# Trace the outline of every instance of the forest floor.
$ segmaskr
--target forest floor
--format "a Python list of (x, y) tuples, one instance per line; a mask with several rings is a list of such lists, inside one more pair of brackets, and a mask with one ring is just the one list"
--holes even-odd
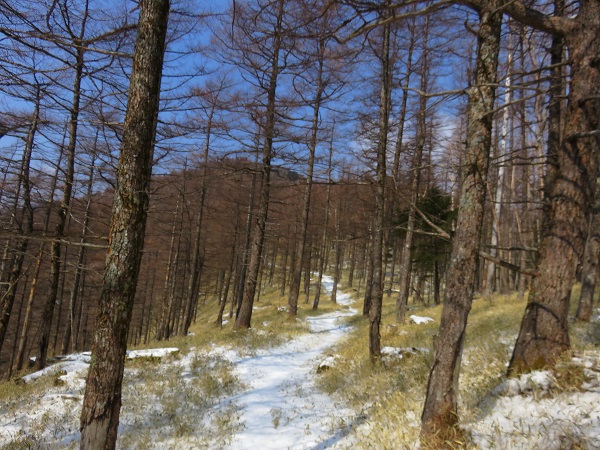
[[(338, 294), (338, 305), (322, 304), (323, 313), (304, 312), (294, 324), (288, 323), (280, 305), (258, 303), (253, 330), (219, 339), (217, 330), (208, 336), (171, 339), (172, 348), (130, 350), (125, 372), (118, 448), (191, 449), (290, 449), (361, 448), (390, 449), (418, 448), (419, 417), (431, 356), (431, 340), (439, 323), (440, 308), (419, 308), (404, 327), (392, 322), (393, 303), (386, 306), (382, 325), (383, 357), (381, 365), (371, 365), (365, 343), (366, 322), (352, 305), (354, 296), (351, 291)], [(471, 331), (465, 347), (461, 384), (461, 410), (466, 439), (448, 444), (456, 448), (523, 449), (600, 449), (600, 320), (573, 328), (574, 354), (560, 363), (556, 371), (540, 371), (507, 381), (503, 376), (524, 301), (512, 297), (476, 300), (469, 326)], [(78, 423), (90, 354), (69, 355), (43, 371), (23, 376), (19, 381), (0, 384), (0, 449), (50, 449), (79, 448)], [(331, 292), (332, 278), (324, 277), (323, 285), (327, 293)], [(282, 326), (294, 332), (282, 336)]]

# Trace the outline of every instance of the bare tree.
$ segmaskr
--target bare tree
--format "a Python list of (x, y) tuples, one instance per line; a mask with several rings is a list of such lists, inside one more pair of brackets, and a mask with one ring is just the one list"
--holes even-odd
[(265, 94), (267, 98), (264, 125), (264, 138), (262, 154), (258, 208), (252, 233), (247, 276), (243, 292), (243, 296), (235, 324), (235, 328), (249, 328), (251, 324), (252, 309), (256, 292), (265, 235), (270, 198), (271, 178), (271, 163), (273, 156), (273, 143), (275, 131), (276, 115), (276, 94), (280, 69), (280, 54), (283, 42), (284, 18), (285, 4), (284, 0), (277, 0), (273, 17), (275, 21), (272, 33), (271, 47), (269, 52), (271, 56), (269, 71), (267, 76), (268, 81), (265, 85)]
[[(391, 107), (391, 87), (392, 77), (390, 51), (390, 40), (391, 26), (388, 22), (382, 29), (381, 46), (379, 57), (381, 65), (380, 80), (379, 117), (376, 160), (375, 215), (372, 248), (372, 285), (369, 309), (369, 353), (372, 360), (379, 358), (381, 354), (380, 330), (383, 296), (384, 268), (385, 264), (383, 256), (384, 250), (385, 220), (385, 192), (387, 180), (386, 166), (390, 111)], [(384, 14), (384, 21), (387, 16), (387, 9)]]
[(456, 427), (458, 420), (457, 401), (459, 372), (468, 314), (471, 308), (475, 284), (476, 263), (478, 259), (486, 190), (486, 180), (492, 136), (492, 114), (494, 103), (502, 20), (502, 14), (499, 10), (499, 1), (490, 1), (482, 5), (478, 12), (480, 21), (477, 37), (477, 52), (473, 84), (468, 89), (467, 138), (461, 177), (462, 182), (458, 210), (456, 232), (453, 243), (451, 261), (447, 274), (447, 283), (439, 333), (436, 341), (434, 359), (429, 379), (423, 413), (421, 434), (426, 439), (434, 439), (443, 442), (457, 432)]
[(88, 374), (81, 418), (81, 448), (87, 450), (96, 449), (107, 450), (115, 448), (121, 403), (121, 389), (128, 333), (144, 241), (153, 153), (167, 25), (170, 7), (168, 0), (145, 0), (141, 5), (126, 115), (124, 126), (109, 240), (109, 245), (91, 362)]
[[(403, 322), (405, 318), (410, 289), (413, 251), (413, 240), (416, 223), (416, 208), (421, 182), (421, 169), (426, 140), (427, 98), (425, 94), (428, 90), (429, 78), (428, 74), (429, 68), (428, 58), (429, 54), (428, 44), (429, 28), (429, 17), (424, 17), (424, 33), (421, 54), (421, 81), (419, 101), (419, 108), (417, 118), (417, 130), (415, 146), (410, 173), (410, 202), (404, 243), (399, 270), (400, 283), (396, 318), (397, 322)], [(405, 106), (403, 98), (403, 111)]]
[(547, 15), (526, 7), (520, 2), (506, 4), (506, 12), (522, 23), (564, 38), (569, 49), (571, 78), (564, 128), (564, 135), (557, 150), (554, 176), (547, 181), (548, 207), (545, 217), (536, 269), (539, 275), (533, 279), (528, 299), (528, 303), (509, 367), (509, 374), (516, 374), (555, 364), (558, 358), (570, 348), (568, 318), (570, 294), (575, 278), (576, 268), (583, 254), (594, 203), (594, 194), (599, 165), (597, 150), (600, 139), (598, 132), (600, 125), (600, 65), (594, 63), (600, 56), (600, 3), (595, 0), (584, 0), (579, 3), (579, 7), (576, 17), (562, 17), (560, 9), (553, 15)]
[[(70, 345), (73, 350), (75, 349), (76, 321), (77, 302), (84, 266), (85, 248), (85, 244), (89, 230), (90, 214), (92, 199), (96, 156), (92, 154), (92, 160), (90, 165), (88, 181), (86, 191), (86, 203), (82, 226), (82, 230), (80, 240), (80, 245), (76, 261), (74, 278), (69, 300), (69, 307), (65, 329), (61, 346), (61, 354), (66, 354)], [(79, 302), (84, 300), (80, 297)]]
[(20, 169), (15, 191), (11, 221), (17, 236), (14, 242), (8, 241), (5, 246), (0, 273), (1, 280), (0, 297), (0, 350), (4, 342), (17, 290), (17, 284), (21, 278), (24, 259), (29, 244), (28, 237), (33, 233), (33, 209), (31, 199), (31, 187), (30, 172), (32, 155), (35, 137), (40, 123), (40, 107), (41, 93), (38, 85), (35, 96), (35, 104), (28, 133), (25, 139)]

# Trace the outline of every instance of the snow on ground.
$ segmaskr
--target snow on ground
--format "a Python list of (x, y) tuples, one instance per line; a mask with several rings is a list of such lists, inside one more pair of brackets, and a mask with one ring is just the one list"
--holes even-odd
[(428, 317), (423, 317), (415, 315), (411, 315), (409, 318), (413, 323), (418, 324), (424, 324), (435, 321), (433, 320), (435, 319)]
[[(249, 386), (245, 392), (225, 400), (225, 403), (234, 402), (242, 407), (240, 422), (242, 429), (236, 434), (228, 448), (237, 450), (250, 449), (314, 449), (329, 448), (344, 435), (347, 421), (355, 413), (341, 405), (337, 404), (328, 396), (317, 390), (313, 380), (317, 367), (325, 352), (338, 342), (348, 331), (348, 327), (343, 325), (343, 318), (358, 313), (354, 308), (349, 308), (307, 318), (311, 333), (300, 336), (277, 348), (260, 351), (257, 355), (235, 361), (236, 372), (241, 381)], [(349, 305), (353, 302), (348, 294), (339, 294), (336, 301), (343, 305)], [(333, 281), (330, 277), (323, 276), (323, 284), (327, 292), (331, 292)]]
[(503, 382), (483, 404), (484, 412), (479, 420), (465, 427), (471, 434), (474, 443), (481, 449), (503, 449), (526, 450), (533, 449), (556, 450), (567, 448), (600, 449), (600, 352), (585, 352), (581, 357), (573, 358), (574, 364), (582, 366), (587, 380), (579, 386), (580, 391), (560, 391), (560, 384), (549, 371), (536, 371)]
[[(338, 294), (337, 302), (347, 307), (337, 311), (307, 318), (310, 333), (296, 337), (286, 344), (274, 348), (259, 350), (251, 356), (241, 356), (234, 350), (215, 348), (208, 353), (193, 351), (186, 355), (179, 355), (176, 348), (130, 351), (127, 358), (145, 358), (151, 360), (140, 368), (126, 369), (118, 448), (188, 448), (271, 449), (311, 449), (330, 448), (346, 434), (348, 421), (354, 413), (318, 390), (313, 380), (319, 364), (325, 357), (325, 352), (337, 343), (349, 330), (343, 319), (358, 312), (349, 306), (353, 302), (348, 294)], [(0, 448), (9, 443), (55, 449), (76, 448), (79, 437), (79, 418), (90, 354), (88, 352), (64, 357), (60, 362), (21, 379), (25, 384), (41, 379), (53, 380), (54, 385), (25, 401), (17, 400), (11, 405), (0, 405)], [(238, 379), (246, 388), (240, 393), (223, 397), (215, 405), (193, 393), (198, 366), (204, 366), (212, 360), (215, 365), (221, 359), (229, 360)], [(333, 280), (325, 275), (323, 282), (326, 292), (331, 292)], [(158, 364), (157, 360), (167, 358), (167, 363)]]
[(385, 357), (389, 357), (393, 358), (402, 359), (406, 355), (410, 357), (416, 355), (420, 353), (429, 353), (429, 349), (425, 348), (409, 347), (405, 348), (389, 347), (381, 347), (381, 354)]
[[(339, 294), (337, 302), (347, 307), (334, 312), (307, 318), (310, 333), (296, 337), (285, 344), (244, 356), (234, 350), (216, 347), (209, 352), (192, 350), (183, 356), (174, 348), (128, 352), (129, 358), (147, 358), (148, 362), (126, 369), (118, 448), (169, 448), (242, 450), (356, 448), (356, 439), (368, 439), (368, 423), (351, 428), (357, 413), (317, 389), (314, 380), (320, 363), (335, 364), (335, 355), (331, 350), (349, 330), (344, 319), (357, 313), (348, 294)], [(563, 389), (550, 372), (539, 371), (503, 382), (482, 404), (479, 417), (465, 426), (476, 446), (483, 449), (528, 449), (600, 448), (600, 352), (587, 351), (572, 361), (580, 366), (586, 378), (580, 389)], [(52, 366), (23, 378), (24, 383), (46, 383), (44, 388), (25, 398), (12, 399), (8, 404), (0, 404), (0, 449), (12, 442), (12, 448), (36, 448), (53, 449), (78, 448), (79, 418), (90, 354), (82, 353), (68, 356)], [(426, 350), (415, 348), (386, 348), (381, 351), (388, 357), (397, 358)], [(203, 398), (207, 380), (217, 392), (214, 398)], [(323, 282), (326, 292), (331, 292), (334, 280), (325, 276)], [(238, 380), (224, 380), (231, 368)], [(410, 316), (417, 323), (430, 318)], [(407, 448), (406, 443), (399, 442), (397, 448)]]

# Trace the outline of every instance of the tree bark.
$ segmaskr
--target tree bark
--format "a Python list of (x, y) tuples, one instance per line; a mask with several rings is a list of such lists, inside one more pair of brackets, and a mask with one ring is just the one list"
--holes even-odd
[(141, 3), (127, 108), (123, 132), (109, 239), (109, 243), (90, 367), (88, 374), (81, 418), (81, 448), (87, 450), (111, 450), (115, 448), (121, 403), (121, 390), (129, 325), (131, 318), (144, 241), (153, 154), (168, 17), (170, 6), (168, 0), (145, 0)]
[(458, 421), (457, 400), (460, 363), (468, 314), (471, 308), (475, 282), (476, 267), (478, 258), (486, 190), (486, 181), (492, 137), (492, 121), (502, 20), (502, 13), (498, 11), (498, 2), (490, 1), (479, 11), (480, 25), (477, 34), (477, 53), (475, 69), (475, 83), (468, 90), (467, 141), (461, 177), (462, 181), (457, 224), (453, 245), (450, 265), (447, 274), (447, 284), (439, 334), (428, 384), (422, 419), (421, 435), (426, 440), (444, 440), (453, 436)]
[[(599, 262), (600, 252), (600, 196), (597, 188), (596, 195), (596, 207), (594, 212), (590, 221), (589, 232), (584, 252), (582, 271), (582, 281), (581, 292), (578, 307), (574, 318), (578, 321), (590, 322), (594, 300), (594, 294), (600, 266)], [(600, 186), (600, 178), (595, 185)]]
[(598, 170), (598, 153), (600, 121), (600, 29), (600, 3), (596, 0), (583, 0), (580, 5), (577, 17), (569, 20), (571, 24), (564, 36), (570, 51), (571, 79), (563, 138), (556, 159), (557, 167), (553, 178), (548, 184), (549, 204), (542, 232), (537, 270), (540, 274), (533, 280), (528, 299), (528, 303), (508, 371), (512, 375), (554, 365), (559, 357), (570, 348), (568, 320), (568, 314), (571, 288), (575, 280), (576, 268), (582, 257), (594, 202), (594, 192)]

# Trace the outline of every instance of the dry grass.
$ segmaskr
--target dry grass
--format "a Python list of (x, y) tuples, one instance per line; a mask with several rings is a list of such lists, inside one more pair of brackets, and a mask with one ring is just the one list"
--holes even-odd
[(231, 347), (244, 354), (252, 354), (258, 349), (279, 345), (295, 336), (308, 332), (308, 327), (303, 319), (309, 316), (334, 310), (340, 307), (329, 302), (329, 296), (322, 291), (318, 312), (312, 310), (312, 300), (314, 296), (314, 284), (311, 288), (310, 303), (306, 303), (304, 294), (299, 299), (297, 321), (290, 320), (286, 311), (287, 303), (287, 296), (281, 296), (279, 289), (267, 288), (261, 293), (259, 301), (254, 303), (251, 328), (247, 330), (233, 330), (234, 318), (229, 317), (229, 303), (225, 308), (223, 326), (219, 326), (214, 323), (217, 317), (219, 306), (215, 297), (209, 297), (205, 302), (198, 304), (197, 320), (190, 328), (190, 336), (175, 336), (166, 341), (159, 342), (155, 341), (132, 348), (158, 348), (167, 346), (178, 347), (183, 354), (188, 352), (190, 348), (207, 348), (212, 345)]
[[(308, 304), (301, 299), (298, 311), (298, 320), (290, 320), (284, 308), (288, 298), (280, 296), (278, 291), (271, 289), (261, 294), (261, 301), (255, 303), (251, 330), (233, 331), (233, 320), (221, 327), (214, 324), (218, 311), (217, 300), (209, 297), (205, 303), (199, 305), (197, 320), (188, 336), (177, 336), (162, 342), (153, 341), (137, 348), (178, 347), (180, 352), (161, 358), (143, 358), (126, 361), (123, 391), (123, 406), (121, 414), (121, 430), (118, 444), (120, 448), (221, 448), (227, 444), (239, 426), (239, 406), (231, 402), (214, 406), (244, 388), (234, 374), (233, 365), (224, 358), (209, 353), (215, 346), (233, 349), (246, 357), (261, 349), (280, 344), (308, 331), (304, 317), (331, 311), (339, 307), (330, 303), (327, 295), (323, 293), (319, 311), (312, 311), (312, 303)], [(83, 388), (73, 389), (56, 382), (58, 377), (42, 377), (29, 385), (12, 382), (0, 383), (0, 414), (6, 417), (24, 412), (26, 422), (31, 409), (47, 394), (59, 394), (68, 388), (76, 400), (68, 411), (49, 411), (40, 421), (28, 423), (27, 428), (10, 439), (5, 448), (64, 448), (77, 446), (72, 440), (77, 434)]]
[[(321, 375), (319, 381), (321, 387), (328, 392), (347, 400), (354, 409), (359, 411), (356, 429), (357, 448), (416, 448), (419, 440), (420, 419), (429, 372), (433, 357), (432, 353), (433, 341), (438, 332), (442, 306), (428, 307), (421, 305), (412, 305), (409, 314), (431, 317), (435, 322), (419, 325), (411, 323), (395, 324), (395, 298), (384, 296), (381, 330), (381, 346), (428, 348), (430, 353), (418, 353), (410, 358), (394, 359), (383, 358), (381, 362), (376, 364), (371, 363), (368, 352), (368, 320), (360, 316), (354, 319), (355, 330), (338, 350), (341, 359), (335, 366)], [(513, 295), (475, 299), (470, 315), (464, 351), (460, 386), (461, 400), (461, 416), (470, 417), (483, 397), (497, 384), (504, 374), (512, 345), (516, 337), (526, 301)], [(455, 438), (439, 443), (421, 443), (426, 448), (464, 448), (468, 446), (466, 438), (458, 434)]]
[[(395, 324), (395, 296), (385, 296), (381, 327), (382, 346), (402, 348), (425, 348), (430, 350), (399, 358), (384, 358), (374, 365), (368, 355), (368, 320), (360, 315), (348, 319), (353, 329), (333, 352), (339, 356), (334, 365), (317, 376), (318, 386), (355, 410), (357, 414), (346, 423), (354, 433), (353, 449), (374, 449), (416, 448), (419, 442), (420, 418), (432, 357), (433, 341), (438, 332), (441, 306), (410, 305), (409, 314), (432, 317), (435, 322), (417, 325), (412, 323)], [(152, 446), (159, 436), (171, 436), (170, 441), (162, 443), (176, 446), (191, 442), (189, 436), (221, 436), (218, 441), (195, 440), (193, 445), (225, 445), (237, 425), (237, 406), (232, 404), (211, 413), (211, 405), (242, 387), (232, 374), (232, 368), (225, 360), (197, 356), (184, 371), (181, 364), (132, 361), (127, 364), (124, 417), (130, 419), (120, 441), (124, 447), (135, 444), (139, 448)], [(460, 391), (460, 416), (466, 422), (473, 420), (486, 408), (484, 401), (503, 379), (527, 300), (514, 295), (475, 298), (469, 320), (461, 370)], [(301, 298), (297, 321), (291, 321), (283, 309), (287, 304), (287, 297), (272, 289), (267, 289), (255, 305), (251, 330), (233, 331), (231, 320), (221, 328), (213, 324), (219, 308), (214, 298), (199, 306), (197, 321), (190, 330), (194, 335), (173, 338), (166, 342), (152, 342), (144, 348), (172, 346), (180, 348), (180, 354), (170, 358), (181, 359), (192, 349), (202, 351), (215, 345), (235, 349), (246, 356), (260, 349), (280, 344), (307, 331), (304, 318), (339, 308), (323, 293), (318, 313)], [(31, 385), (0, 384), (0, 415), (23, 406), (52, 386), (53, 379), (43, 379)], [(553, 372), (556, 382), (550, 394), (578, 391), (588, 378), (584, 369), (565, 357)], [(572, 346), (579, 351), (598, 349), (600, 338), (600, 324), (576, 324), (572, 326)], [(421, 442), (421, 448), (469, 448), (468, 436), (458, 434), (453, 438), (440, 442)], [(37, 433), (15, 437), (11, 448), (35, 448), (39, 441)], [(134, 400), (140, 396), (159, 397), (157, 410), (153, 412), (139, 407)], [(195, 414), (183, 414), (179, 400), (183, 394)], [(581, 443), (574, 434), (566, 441), (575, 449)], [(579, 295), (575, 286), (571, 306), (574, 313)], [(282, 420), (275, 409), (271, 413), (274, 426)], [(360, 310), (363, 303), (361, 298), (354, 306)], [(209, 414), (210, 420), (196, 420)]]

